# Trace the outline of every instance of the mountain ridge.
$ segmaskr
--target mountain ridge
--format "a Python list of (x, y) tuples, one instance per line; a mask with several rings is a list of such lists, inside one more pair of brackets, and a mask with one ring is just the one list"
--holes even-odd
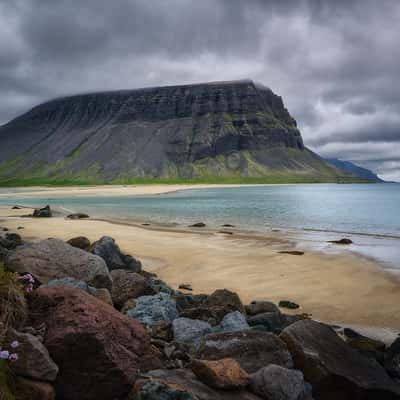
[(335, 181), (350, 179), (351, 175), (329, 165), (317, 155), (305, 147), (296, 122), (285, 107), (282, 98), (267, 88), (247, 80), (187, 85), (178, 85), (73, 95), (44, 102), (0, 127), (0, 183), (34, 180), (53, 182), (61, 179), (78, 182), (83, 181), (98, 183), (129, 181), (137, 179), (182, 179), (186, 180), (239, 179), (278, 179)]

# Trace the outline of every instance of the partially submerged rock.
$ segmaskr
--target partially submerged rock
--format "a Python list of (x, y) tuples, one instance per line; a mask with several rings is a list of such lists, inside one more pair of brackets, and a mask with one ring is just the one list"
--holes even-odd
[(196, 223), (195, 223), (191, 225), (188, 226), (190, 227), (201, 228), (206, 226), (206, 224), (202, 222), (198, 222)]
[(213, 360), (217, 360), (223, 358), (232, 358), (236, 360), (247, 373), (254, 373), (259, 369), (270, 364), (276, 364), (288, 368), (293, 368), (293, 361), (285, 343), (274, 334), (266, 332), (259, 332), (248, 330), (243, 332), (224, 332), (208, 334), (202, 341), (196, 356), (198, 359)]
[(313, 389), (316, 399), (341, 399), (345, 400), (356, 399), (397, 399), (400, 394), (400, 387), (395, 385), (390, 379), (383, 368), (377, 363), (367, 359), (343, 341), (334, 331), (331, 327), (311, 320), (303, 320), (295, 323), (285, 329), (280, 336), (287, 345), (294, 359), (295, 368), (299, 369), (303, 372), (305, 379), (313, 385)]
[(348, 245), (353, 243), (354, 242), (350, 239), (348, 238), (341, 238), (343, 239), (328, 241), (330, 243), (345, 245)]
[(249, 375), (244, 371), (236, 360), (229, 358), (224, 358), (216, 361), (198, 360), (193, 360), (190, 366), (191, 369), (198, 379), (209, 386), (218, 389), (229, 390), (240, 389), (244, 388), (249, 382)]
[(279, 251), (278, 253), (282, 254), (295, 255), (299, 256), (304, 255), (304, 252), (302, 251), (290, 250), (292, 251)]
[(30, 302), (31, 316), (33, 325), (45, 323), (48, 328), (44, 343), (51, 356), (60, 368), (59, 374), (56, 381), (56, 388), (59, 398), (67, 400), (91, 400), (96, 399), (103, 400), (122, 398), (127, 395), (138, 376), (142, 363), (153, 359), (155, 366), (157, 362), (157, 356), (150, 344), (150, 338), (145, 329), (139, 322), (120, 313), (110, 306), (80, 290), (64, 287), (38, 288), (32, 297)]
[(291, 301), (285, 300), (281, 300), (279, 303), (279, 307), (283, 308), (292, 309), (298, 309), (300, 306), (296, 303)]
[(51, 280), (71, 277), (83, 281), (92, 286), (100, 288), (105, 287), (111, 290), (112, 282), (111, 276), (103, 259), (97, 256), (73, 247), (61, 240), (55, 239), (48, 239), (33, 243), (29, 243), (18, 247), (7, 257), (6, 264), (9, 269), (16, 272), (29, 272), (38, 278), (40, 282), (46, 283)]
[(93, 243), (91, 248), (91, 252), (96, 255), (100, 256), (106, 263), (109, 270), (111, 271), (115, 269), (125, 269), (129, 270), (133, 272), (140, 272), (142, 267), (141, 262), (131, 256), (123, 254), (113, 238), (104, 235), (101, 239)]
[(88, 215), (84, 213), (72, 213), (74, 214), (70, 214), (65, 218), (73, 220), (81, 219), (85, 219), (89, 218), (89, 215)]
[(46, 206), (42, 208), (36, 209), (35, 209), (32, 216), (38, 218), (47, 218), (52, 217), (52, 213), (51, 209), (49, 205)]

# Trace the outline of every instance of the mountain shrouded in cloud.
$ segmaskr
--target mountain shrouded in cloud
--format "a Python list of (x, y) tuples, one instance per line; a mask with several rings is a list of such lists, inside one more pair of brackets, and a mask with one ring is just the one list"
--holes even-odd
[(143, 0), (110, 2), (105, 0), (8, 0), (0, 2), (0, 122), (4, 123), (39, 103), (58, 96), (94, 91), (249, 78), (266, 85), (283, 97), (288, 108), (296, 119), (306, 144), (325, 157), (335, 157), (354, 161), (358, 164), (372, 169), (386, 180), (400, 180), (400, 95), (398, 75), (400, 68), (400, 48), (398, 44), (398, 26), (400, 18), (400, 2), (393, 0), (308, 1), (214, 0), (193, 1), (187, 0)]

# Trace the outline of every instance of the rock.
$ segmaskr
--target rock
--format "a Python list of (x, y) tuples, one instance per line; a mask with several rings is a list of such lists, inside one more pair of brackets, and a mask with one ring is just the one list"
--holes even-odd
[(138, 375), (143, 363), (148, 363), (153, 359), (153, 364), (157, 364), (157, 355), (150, 343), (150, 338), (145, 329), (139, 322), (120, 313), (110, 306), (83, 291), (66, 287), (55, 287), (53, 288), (40, 288), (33, 293), (30, 300), (30, 310), (33, 326), (45, 323), (47, 327), (47, 332), (44, 343), (51, 356), (60, 368), (56, 383), (57, 397), (66, 400), (90, 400), (94, 399), (103, 400), (122, 398), (128, 394)]
[(18, 210), (23, 208), (21, 207), (20, 207), (16, 205), (11, 208), (14, 210)]
[(395, 340), (387, 350), (386, 354), (385, 355), (385, 359), (384, 364), (387, 371), (390, 376), (399, 380), (400, 380), (400, 337)]
[(12, 370), (15, 374), (36, 380), (49, 381), (54, 381), (58, 373), (58, 367), (51, 358), (47, 350), (37, 337), (27, 333), (21, 333), (13, 330), (10, 330), (2, 347), (11, 348), (11, 343), (17, 341), (19, 345), (14, 351), (19, 355), (18, 359), (12, 362), (11, 365)]
[(279, 312), (266, 312), (264, 313), (255, 315), (247, 318), (247, 322), (249, 326), (263, 326), (267, 332), (280, 333), (284, 326), (284, 319), (283, 315)]
[(189, 309), (201, 307), (201, 306), (206, 304), (209, 295), (203, 294), (185, 294), (180, 292), (176, 292), (175, 294), (174, 292), (174, 298), (176, 301), (179, 311), (183, 311)]
[(4, 227), (1, 229), (5, 232), (9, 231), (9, 229), (5, 227)]
[[(212, 388), (199, 381), (194, 374), (190, 370), (182, 369), (175, 369), (171, 370), (154, 370), (147, 374), (148, 378), (153, 382), (160, 382), (168, 386), (177, 390), (184, 391), (193, 397), (188, 399), (202, 400), (260, 400), (259, 397), (245, 390), (232, 391), (222, 390)], [(162, 397), (161, 395), (158, 397), (148, 399), (166, 400), (175, 399), (174, 397)], [(135, 399), (141, 399), (139, 397)]]
[(250, 329), (249, 325), (246, 320), (246, 318), (243, 314), (238, 311), (235, 311), (225, 315), (217, 329), (225, 332), (232, 331), (242, 331), (248, 329)]
[(52, 385), (48, 383), (37, 381), (32, 380), (20, 377), (15, 380), (15, 400), (55, 400), (55, 393), (54, 389)]
[(238, 295), (230, 290), (224, 289), (218, 289), (211, 294), (208, 298), (206, 303), (208, 308), (212, 310), (213, 314), (215, 314), (220, 321), (227, 314), (234, 311), (238, 311), (242, 313), (245, 313), (244, 307)]
[(141, 262), (132, 257), (128, 255), (124, 255), (120, 250), (119, 246), (115, 242), (113, 238), (107, 236), (103, 236), (100, 240), (93, 243), (91, 249), (92, 253), (99, 256), (104, 259), (106, 263), (109, 270), (111, 271), (115, 269), (125, 269), (129, 270), (133, 272), (140, 272), (142, 267)]
[(49, 205), (39, 209), (35, 209), (32, 216), (38, 218), (45, 218), (52, 217), (52, 212)]
[(146, 274), (142, 274), (145, 272), (141, 270), (140, 274), (146, 278), (148, 282), (148, 283), (154, 291), (156, 293), (158, 293), (162, 292), (171, 295), (175, 294), (175, 291), (168, 285), (165, 282), (158, 278), (153, 276), (147, 278)]
[(348, 245), (353, 243), (354, 242), (350, 239), (346, 238), (341, 238), (343, 239), (337, 240), (327, 241), (330, 243), (345, 245)]
[(303, 394), (304, 390), (304, 384), (303, 375), (300, 371), (292, 370), (276, 365), (270, 365), (262, 368), (255, 373), (251, 375), (250, 386), (251, 391), (266, 400), (299, 400)]
[(88, 251), (89, 250), (91, 245), (89, 239), (83, 236), (77, 236), (79, 237), (75, 237), (68, 240), (67, 243), (74, 247), (84, 250)]
[(304, 252), (302, 251), (280, 251), (277, 253), (283, 254), (296, 255), (301, 256), (299, 255), (304, 255)]
[(20, 235), (13, 233), (6, 233), (5, 237), (0, 237), (0, 246), (8, 250), (12, 250), (21, 245), (22, 244), (22, 240)]
[(121, 313), (125, 314), (130, 310), (136, 307), (136, 299), (130, 299), (126, 301), (120, 311)]
[(97, 289), (89, 285), (85, 282), (80, 280), (75, 279), (71, 277), (65, 277), (67, 278), (56, 279), (46, 282), (48, 283), (41, 286), (44, 287), (51, 287), (66, 286), (82, 290), (88, 293), (93, 295), (96, 293)]
[(0, 263), (3, 263), (6, 259), (9, 253), (9, 250), (0, 245)]
[(18, 225), (17, 230), (21, 230), (25, 228), (23, 226), (19, 226)]
[(190, 366), (192, 371), (200, 381), (213, 388), (227, 390), (231, 390), (244, 388), (249, 382), (249, 375), (240, 366), (236, 360), (230, 358), (226, 358), (214, 361), (200, 360), (193, 360)]
[(135, 385), (135, 387), (132, 394), (129, 398), (129, 400), (194, 400), (198, 400), (189, 393), (186, 390), (182, 389), (176, 385), (169, 385), (163, 382), (157, 381), (149, 380), (147, 381), (143, 381), (139, 384)]
[(384, 363), (384, 358), (386, 347), (385, 343), (380, 341), (369, 338), (357, 333), (355, 334), (351, 334), (352, 337), (348, 337), (345, 333), (349, 334), (349, 329), (345, 327), (344, 332), (346, 336), (346, 342), (352, 347), (368, 358), (371, 358), (383, 365)]
[(99, 288), (101, 289), (96, 289), (95, 293), (92, 295), (98, 299), (112, 306), (114, 306), (113, 300), (112, 299), (111, 294), (109, 290), (105, 288)]
[(382, 399), (394, 399), (400, 397), (400, 388), (395, 386), (381, 366), (377, 363), (364, 357), (342, 340), (331, 327), (311, 320), (303, 320), (295, 323), (286, 328), (280, 336), (286, 343), (294, 359), (295, 368), (300, 369), (303, 373), (306, 380), (312, 384), (314, 393), (316, 399)]
[(220, 226), (225, 227), (231, 227), (229, 228), (235, 227), (235, 225), (229, 224), (224, 224)]
[(151, 326), (151, 334), (152, 338), (155, 338), (169, 342), (173, 340), (173, 335), (172, 326), (171, 322), (163, 321), (159, 323)]
[(268, 301), (254, 301), (247, 305), (245, 307), (246, 314), (251, 316), (264, 313), (279, 313), (280, 311), (278, 307), (273, 303)]
[(222, 230), (221, 231), (217, 231), (219, 232), (217, 233), (229, 235), (233, 235), (233, 232), (232, 231)]
[(99, 288), (103, 287), (111, 289), (112, 283), (111, 276), (103, 259), (97, 256), (73, 247), (61, 240), (55, 239), (48, 239), (37, 242), (25, 244), (16, 248), (7, 258), (6, 263), (10, 270), (17, 272), (24, 272), (28, 271), (34, 275), (43, 283), (49, 282), (50, 280), (71, 277), (85, 282), (92, 286)]
[(65, 218), (73, 220), (80, 219), (85, 219), (89, 218), (89, 215), (88, 215), (84, 213), (72, 213), (74, 214), (70, 214)]
[(199, 320), (195, 320), (183, 317), (173, 319), (173, 328), (174, 340), (178, 342), (185, 343), (193, 348), (197, 348), (200, 343), (201, 339), (207, 334), (212, 332), (212, 328), (211, 325), (204, 321)]
[(136, 299), (136, 307), (127, 311), (127, 315), (136, 319), (137, 319), (147, 326), (152, 326), (164, 322), (171, 322), (179, 317), (175, 300), (171, 298), (171, 296), (165, 293), (161, 293), (151, 296), (142, 296)]
[(186, 290), (188, 291), (192, 291), (193, 289), (191, 285), (189, 284), (181, 284), (177, 287), (180, 289)]
[(206, 224), (202, 222), (197, 222), (199, 223), (195, 223), (191, 225), (189, 225), (189, 227), (202, 228), (206, 226)]
[(223, 358), (234, 358), (248, 374), (255, 372), (259, 369), (270, 364), (276, 364), (288, 368), (293, 368), (293, 361), (285, 343), (272, 333), (248, 330), (243, 332), (224, 332), (208, 334), (202, 341), (196, 356), (198, 359), (213, 360), (217, 360)]
[(279, 307), (283, 308), (292, 309), (298, 309), (300, 306), (297, 304), (291, 301), (285, 300), (281, 300), (279, 303)]
[(136, 298), (142, 296), (155, 294), (155, 292), (143, 277), (137, 273), (126, 270), (120, 269), (116, 269), (111, 271), (111, 275), (113, 282), (111, 293), (112, 299), (116, 307), (120, 309), (124, 304), (127, 300)]

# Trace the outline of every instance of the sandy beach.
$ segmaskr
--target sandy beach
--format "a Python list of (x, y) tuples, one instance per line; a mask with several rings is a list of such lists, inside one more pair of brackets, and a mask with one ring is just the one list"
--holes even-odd
[[(234, 231), (233, 236), (209, 230), (175, 230), (164, 227), (134, 225), (96, 220), (66, 220), (63, 216), (44, 219), (22, 218), (20, 214), (27, 214), (29, 210), (13, 210), (8, 206), (1, 206), (0, 211), (0, 225), (21, 234), (25, 239), (42, 239), (50, 237), (65, 239), (82, 235), (93, 241), (104, 235), (112, 236), (124, 251), (141, 259), (146, 270), (155, 272), (170, 285), (176, 287), (181, 283), (191, 283), (195, 292), (209, 293), (218, 288), (224, 287), (238, 292), (244, 302), (255, 300), (271, 300), (277, 302), (283, 299), (295, 301), (301, 305), (299, 312), (311, 313), (314, 318), (326, 321), (368, 326), (400, 329), (400, 283), (373, 260), (348, 252), (333, 254), (309, 251), (300, 256), (279, 253), (280, 250), (292, 250), (295, 244), (281, 233), (273, 236), (250, 235)], [(159, 191), (162, 187), (145, 189)]]

